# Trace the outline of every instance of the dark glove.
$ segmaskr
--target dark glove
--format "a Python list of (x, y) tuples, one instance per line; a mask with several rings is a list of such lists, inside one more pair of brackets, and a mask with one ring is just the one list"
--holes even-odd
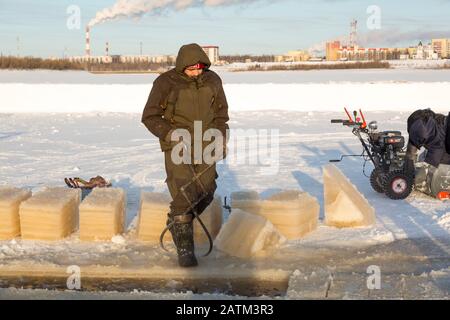
[(417, 157), (418, 149), (410, 142), (409, 141), (407, 148), (406, 154), (405, 156), (404, 169), (403, 167), (404, 172), (413, 177), (414, 177), (415, 173), (415, 162)]

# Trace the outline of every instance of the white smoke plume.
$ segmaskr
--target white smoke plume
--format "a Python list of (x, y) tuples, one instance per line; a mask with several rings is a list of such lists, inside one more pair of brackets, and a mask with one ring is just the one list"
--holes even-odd
[(245, 4), (262, 0), (118, 0), (113, 6), (104, 9), (98, 12), (94, 18), (89, 23), (89, 27), (109, 21), (125, 18), (139, 18), (148, 13), (161, 11), (168, 9), (179, 11), (190, 7), (203, 6), (211, 7), (238, 4)]

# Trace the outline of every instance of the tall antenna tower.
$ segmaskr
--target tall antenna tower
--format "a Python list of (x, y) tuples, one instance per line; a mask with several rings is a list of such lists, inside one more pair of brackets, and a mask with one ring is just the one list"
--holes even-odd
[(349, 43), (350, 47), (355, 47), (357, 44), (357, 23), (358, 23), (356, 19), (353, 19), (351, 23), (351, 30), (350, 37), (350, 41)]
[(140, 54), (142, 57), (143, 53), (143, 44), (141, 40), (140, 45)]
[(20, 38), (21, 37), (17, 36), (17, 57), (20, 57)]
[(85, 55), (88, 57), (90, 57), (91, 53), (90, 42), (90, 28), (88, 24), (86, 27), (85, 45)]

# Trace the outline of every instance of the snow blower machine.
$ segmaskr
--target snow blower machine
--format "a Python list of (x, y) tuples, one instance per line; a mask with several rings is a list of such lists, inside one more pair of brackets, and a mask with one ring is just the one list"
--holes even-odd
[[(363, 147), (363, 152), (359, 155), (344, 155), (338, 160), (330, 160), (330, 162), (340, 162), (346, 157), (361, 157), (365, 160), (363, 168), (364, 174), (370, 178), (370, 183), (373, 189), (379, 193), (383, 193), (392, 200), (399, 200), (407, 198), (413, 190), (414, 182), (414, 172), (405, 172), (404, 166), (406, 155), (405, 138), (400, 131), (378, 131), (378, 125), (376, 121), (371, 122), (367, 125), (364, 115), (361, 110), (353, 112), (353, 118), (346, 108), (344, 109), (349, 119), (345, 120), (330, 120), (334, 124), (340, 124), (352, 128), (352, 132), (360, 141)], [(365, 168), (368, 161), (372, 162), (374, 168), (369, 177), (365, 172)]]

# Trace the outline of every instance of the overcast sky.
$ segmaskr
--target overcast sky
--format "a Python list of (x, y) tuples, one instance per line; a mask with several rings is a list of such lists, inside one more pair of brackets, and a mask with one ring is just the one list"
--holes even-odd
[[(279, 54), (298, 49), (321, 48), (325, 41), (335, 39), (347, 39), (350, 31), (350, 21), (357, 18), (360, 44), (366, 46), (405, 46), (414, 45), (420, 40), (427, 43), (434, 37), (450, 37), (450, 0), (409, 1), (403, 0), (271, 0), (123, 0), (0, 0), (0, 50), (3, 55), (17, 54), (17, 37), (21, 55), (46, 56), (62, 56), (66, 49), (69, 55), (80, 55), (84, 53), (84, 27), (100, 12), (106, 8), (112, 8), (117, 1), (123, 4), (96, 17), (109, 16), (113, 19), (97, 19), (98, 24), (93, 27), (91, 37), (93, 55), (100, 55), (104, 53), (105, 42), (110, 41), (110, 54), (139, 54), (141, 41), (144, 54), (175, 54), (181, 44), (196, 42), (203, 45), (219, 45), (222, 54)], [(80, 9), (80, 28), (76, 28), (77, 14), (72, 8)]]

